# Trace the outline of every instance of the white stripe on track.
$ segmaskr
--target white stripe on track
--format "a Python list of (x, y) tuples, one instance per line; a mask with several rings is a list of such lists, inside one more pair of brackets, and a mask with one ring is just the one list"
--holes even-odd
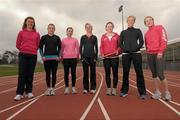
[[(169, 86), (178, 87), (179, 88), (180, 87), (180, 83), (173, 82), (169, 80), (167, 81)], [(151, 79), (153, 78), (149, 75), (146, 75), (145, 78)], [(144, 81), (153, 82), (153, 80), (147, 80), (147, 79)], [(136, 74), (134, 72), (132, 75), (136, 76)]]
[[(11, 88), (0, 92), (0, 95), (5, 93), (10, 92), (16, 90), (17, 87), (13, 87)], [(45, 80), (40, 80), (34, 84), (34, 86), (45, 83)], [(60, 77), (61, 80), (63, 77)], [(59, 82), (57, 85), (60, 84)]]
[[(39, 97), (33, 100), (28, 104), (22, 108), (12, 115), (5, 120), (11, 120), (12, 119), (22, 112), (27, 108), (41, 98)], [(54, 90), (57, 90), (65, 86), (66, 85), (63, 85), (59, 87)], [(80, 76), (78, 80), (81, 78)], [(62, 81), (63, 81), (63, 80), (62, 79)], [(59, 81), (59, 83), (60, 83), (60, 82)], [(56, 84), (56, 86), (57, 86), (57, 85)], [(43, 93), (43, 95), (44, 95), (44, 94)]]
[[(7, 111), (19, 106), (34, 100), (35, 99), (39, 98), (40, 97), (44, 96), (44, 92), (43, 94), (41, 94), (33, 98), (20, 103), (13, 106), (7, 108), (0, 111), (0, 114)], [(63, 82), (63, 81), (62, 79), (59, 83)], [(60, 87), (56, 88), (57, 89)]]
[(12, 115), (5, 120), (11, 120), (12, 119), (22, 112), (31, 105), (36, 102), (39, 98), (37, 98), (35, 99), (25, 106)]
[(169, 102), (180, 107), (180, 104), (176, 102), (172, 101)]
[(102, 73), (99, 73), (101, 77), (101, 82), (97, 91), (92, 100), (88, 106), (85, 111), (82, 115), (80, 119), (80, 120), (84, 120), (92, 107), (99, 94), (100, 91), (103, 83), (103, 77)]
[(110, 120), (110, 118), (105, 108), (100, 99), (101, 98), (98, 98), (98, 102), (104, 116), (106, 120)]
[[(158, 100), (173, 111), (179, 116), (180, 116), (180, 112), (172, 106), (163, 100), (161, 99)], [(146, 88), (147, 91), (152, 95), (154, 94), (149, 90)], [(129, 85), (131, 86), (137, 89), (137, 87), (133, 85)], [(130, 81), (134, 82), (135, 84), (136, 82), (130, 79)]]
[[(0, 92), (0, 94), (2, 94), (16, 90), (17, 87), (13, 87), (13, 88), (8, 89)], [(46, 82), (44, 81), (40, 81), (42, 82), (35, 83), (34, 86), (37, 85), (44, 83)]]
[[(4, 109), (0, 111), (0, 115), (1, 114), (5, 112), (10, 110), (19, 106), (27, 103), (34, 100), (35, 99), (39, 98), (45, 95), (44, 93), (42, 94), (41, 94), (33, 98), (20, 103), (10, 107)], [(61, 86), (54, 89), (57, 90), (62, 88), (66, 85), (63, 85)], [(56, 86), (64, 81), (64, 79), (62, 80), (58, 83), (57, 82)], [(81, 76), (76, 80), (78, 80), (83, 77)]]

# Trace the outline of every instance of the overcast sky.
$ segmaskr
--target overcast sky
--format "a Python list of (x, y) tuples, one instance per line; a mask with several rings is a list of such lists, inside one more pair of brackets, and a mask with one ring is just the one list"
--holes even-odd
[(7, 49), (12, 50), (16, 50), (15, 45), (17, 34), (21, 29), (24, 18), (28, 16), (32, 16), (35, 18), (36, 22), (37, 31), (39, 31), (41, 35), (48, 33), (46, 29), (49, 23), (54, 23), (56, 26), (56, 34), (62, 38), (66, 36), (65, 31), (68, 26), (72, 26), (74, 29), (74, 37), (78, 38), (85, 33), (84, 28), (84, 23), (89, 22), (93, 24), (94, 30), (93, 29), (94, 34), (98, 36), (99, 40), (101, 36), (105, 31), (104, 27), (106, 22), (110, 21), (114, 22), (115, 26), (115, 32), (120, 33), (122, 29), (121, 22), (121, 14), (117, 12), (119, 7), (122, 3), (124, 6), (125, 28), (126, 26), (126, 17), (130, 15), (136, 15), (137, 19), (135, 27), (141, 28), (143, 32), (147, 30), (143, 23), (144, 16), (150, 15), (154, 17), (156, 24), (162, 24), (166, 28), (168, 35), (169, 40), (180, 37), (180, 0), (0, 0), (0, 50), (4, 50)]

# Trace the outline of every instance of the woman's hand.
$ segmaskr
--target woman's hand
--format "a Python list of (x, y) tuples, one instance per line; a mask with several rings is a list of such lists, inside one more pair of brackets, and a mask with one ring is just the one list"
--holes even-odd
[(163, 55), (164, 54), (157, 54), (157, 59), (162, 59)]
[(44, 57), (42, 57), (42, 61), (46, 61), (46, 58)]
[(56, 61), (60, 61), (61, 59), (62, 58), (58, 57), (57, 56)]

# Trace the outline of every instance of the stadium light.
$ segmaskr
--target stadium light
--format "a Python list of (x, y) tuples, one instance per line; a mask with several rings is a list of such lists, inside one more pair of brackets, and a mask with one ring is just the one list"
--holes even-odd
[(121, 5), (118, 10), (119, 14), (121, 11), (122, 15), (122, 30), (124, 30), (124, 16), (123, 9), (123, 5)]

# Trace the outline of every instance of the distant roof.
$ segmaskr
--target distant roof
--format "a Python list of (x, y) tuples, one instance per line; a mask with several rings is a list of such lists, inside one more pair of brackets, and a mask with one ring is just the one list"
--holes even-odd
[(180, 42), (180, 38), (175, 38), (177, 39), (173, 39), (168, 41), (168, 45), (175, 44), (175, 43), (179, 43)]
[(168, 43), (168, 48), (180, 47), (180, 38), (176, 38), (176, 39), (169, 40)]
[[(175, 38), (177, 39), (172, 39), (168, 41), (168, 48), (180, 47), (180, 38)], [(145, 51), (145, 48), (142, 48), (141, 51)]]

